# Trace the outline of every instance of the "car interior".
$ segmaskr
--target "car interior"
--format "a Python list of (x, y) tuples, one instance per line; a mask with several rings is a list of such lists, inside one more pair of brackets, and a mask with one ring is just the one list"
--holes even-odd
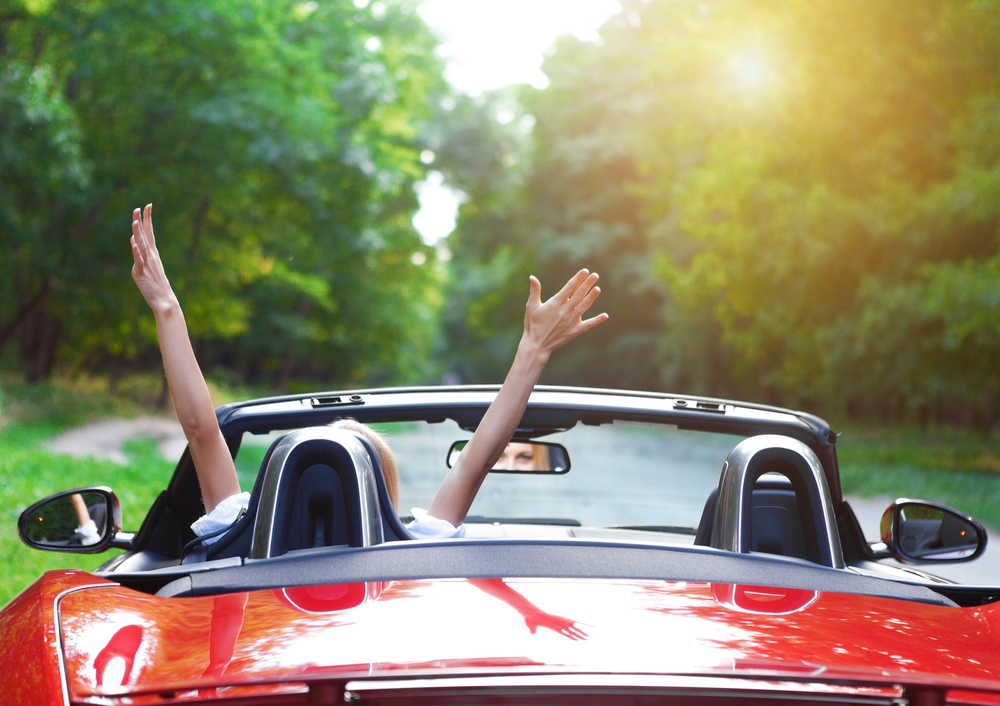
[[(405, 541), (411, 538), (391, 505), (375, 451), (365, 439), (347, 430), (300, 430), (290, 453), (287, 434), (271, 444), (252, 492), (249, 510), (222, 539), (212, 545), (181, 548), (182, 558), (165, 556), (146, 549), (117, 556), (97, 572), (133, 588), (165, 597), (195, 596), (285, 586), (440, 577), (575, 577), (701, 581), (770, 585), (888, 597), (942, 605), (957, 605), (951, 598), (928, 588), (841, 570), (816, 562), (816, 542), (808, 532), (809, 494), (796, 484), (794, 470), (775, 461), (758, 466), (747, 513), (750, 528), (749, 551), (739, 554), (712, 546), (712, 533), (719, 508), (718, 489), (707, 499), (694, 544), (672, 544), (666, 552), (662, 543), (576, 539), (486, 539)], [(269, 537), (258, 527), (262, 504), (273, 508)], [(143, 530), (155, 541), (155, 533), (144, 526)], [(279, 476), (268, 471), (281, 465)], [(172, 513), (160, 509), (161, 519)]]

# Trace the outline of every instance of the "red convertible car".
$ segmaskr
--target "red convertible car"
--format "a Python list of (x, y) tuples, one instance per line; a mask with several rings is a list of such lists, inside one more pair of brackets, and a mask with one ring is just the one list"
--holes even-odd
[[(479, 422), (497, 387), (446, 387), (347, 391), (256, 400), (218, 408), (218, 419), (251, 496), (248, 511), (209, 545), (189, 529), (204, 510), (188, 453), (136, 532), (121, 532), (122, 512), (113, 491), (102, 486), (67, 490), (28, 507), (18, 523), (23, 541), (38, 549), (78, 552), (124, 549), (92, 572), (52, 570), (0, 611), (0, 694), (8, 704), (168, 704), (677, 703), (1000, 704), (1000, 588), (957, 585), (908, 565), (969, 561), (982, 554), (988, 537), (974, 519), (935, 503), (898, 499), (885, 513), (880, 538), (865, 538), (840, 486), (835, 435), (824, 421), (800, 412), (739, 402), (664, 394), (553, 387), (536, 387), (516, 434), (519, 459), (489, 475), (467, 519), (465, 539), (414, 539), (407, 529), (409, 507), (427, 506), (452, 454)], [(366, 438), (328, 424), (347, 416), (384, 431), (398, 456), (401, 500), (394, 508), (375, 452)]]

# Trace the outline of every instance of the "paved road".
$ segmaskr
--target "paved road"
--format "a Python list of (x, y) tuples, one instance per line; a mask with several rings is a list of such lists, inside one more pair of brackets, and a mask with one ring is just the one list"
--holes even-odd
[(47, 442), (46, 447), (52, 451), (73, 456), (91, 456), (120, 463), (126, 463), (127, 459), (122, 449), (123, 444), (130, 439), (137, 437), (151, 437), (158, 440), (161, 454), (170, 461), (179, 459), (187, 445), (180, 424), (174, 419), (150, 416), (131, 419), (112, 419), (86, 425), (69, 431)]

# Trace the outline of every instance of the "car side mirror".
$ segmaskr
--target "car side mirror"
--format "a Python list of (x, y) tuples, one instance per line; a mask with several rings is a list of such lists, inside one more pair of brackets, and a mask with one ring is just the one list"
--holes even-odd
[(907, 499), (898, 499), (891, 504), (882, 516), (880, 528), (881, 539), (889, 553), (899, 561), (906, 563), (953, 563), (971, 561), (982, 554), (987, 544), (987, 534), (984, 526), (971, 517), (941, 504)]
[(103, 551), (109, 547), (122, 526), (122, 510), (116, 495), (107, 487), (88, 487), (59, 493), (40, 500), (32, 505), (21, 514), (18, 523), (18, 533), (23, 543), (35, 549), (66, 552), (95, 553)]
[[(568, 450), (560, 444), (549, 442), (536, 442), (511, 441), (498, 461), (490, 471), (492, 473), (526, 473), (563, 474), (571, 470)], [(469, 441), (455, 441), (451, 446), (446, 461), (447, 467), (452, 468)]]

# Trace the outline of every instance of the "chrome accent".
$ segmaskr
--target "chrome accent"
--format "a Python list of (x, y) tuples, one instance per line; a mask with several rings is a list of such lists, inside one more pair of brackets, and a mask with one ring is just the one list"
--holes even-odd
[(880, 541), (871, 543), (869, 545), (874, 559), (877, 560), (892, 558), (894, 556), (886, 543)]
[(130, 532), (118, 531), (112, 539), (109, 546), (111, 548), (132, 549), (132, 543), (136, 533)]
[[(707, 701), (758, 698), (790, 700), (801, 703), (829, 704), (833, 700), (844, 703), (889, 705), (903, 693), (900, 685), (857, 680), (837, 686), (836, 699), (832, 699), (823, 665), (798, 673), (791, 678), (781, 672), (781, 664), (770, 665), (764, 664), (737, 677), (717, 675), (549, 673), (472, 676), (464, 674), (449, 675), (417, 674), (405, 679), (367, 679), (363, 677), (350, 678), (343, 686), (345, 703), (377, 703), (384, 698), (413, 699), (421, 703), (437, 701), (447, 697), (458, 697), (464, 702), (491, 702), (499, 695), (535, 696), (531, 701), (554, 702), (557, 696), (630, 696), (629, 702), (639, 701), (643, 697), (698, 697)], [(331, 682), (312, 682), (309, 693), (322, 694), (332, 686)]]
[(65, 662), (61, 620), (61, 602), (67, 595), (86, 590), (95, 589), (118, 588), (120, 584), (103, 582), (98, 584), (85, 584), (66, 589), (55, 596), (53, 603), (53, 621), (54, 625), (53, 638), (53, 647), (56, 653), (56, 660), (58, 668), (63, 702), (64, 706), (70, 706), (68, 678)]
[(350, 488), (348, 483), (344, 483), (345, 502), (350, 505), (349, 493), (356, 493), (360, 511), (354, 519), (354, 529), (361, 546), (368, 547), (385, 542), (373, 466), (366, 448), (351, 431), (329, 427), (312, 427), (291, 432), (281, 439), (273, 452), (265, 470), (260, 500), (256, 515), (249, 559), (264, 559), (274, 556), (275, 518), (278, 513), (278, 503), (287, 489), (288, 475), (300, 455), (295, 453), (304, 443), (312, 447), (309, 452), (326, 452), (336, 457), (354, 476), (356, 488)]
[[(749, 513), (743, 511), (749, 507), (753, 478), (749, 478), (765, 461), (778, 460), (790, 463), (798, 469), (806, 485), (814, 512), (815, 525), (822, 563), (833, 568), (844, 568), (845, 564), (830, 493), (823, 467), (814, 451), (802, 442), (784, 435), (760, 435), (747, 438), (738, 444), (729, 455), (724, 466), (719, 488), (718, 502), (711, 542), (711, 546), (728, 551), (748, 553), (750, 540)], [(811, 519), (802, 517), (803, 524)]]

